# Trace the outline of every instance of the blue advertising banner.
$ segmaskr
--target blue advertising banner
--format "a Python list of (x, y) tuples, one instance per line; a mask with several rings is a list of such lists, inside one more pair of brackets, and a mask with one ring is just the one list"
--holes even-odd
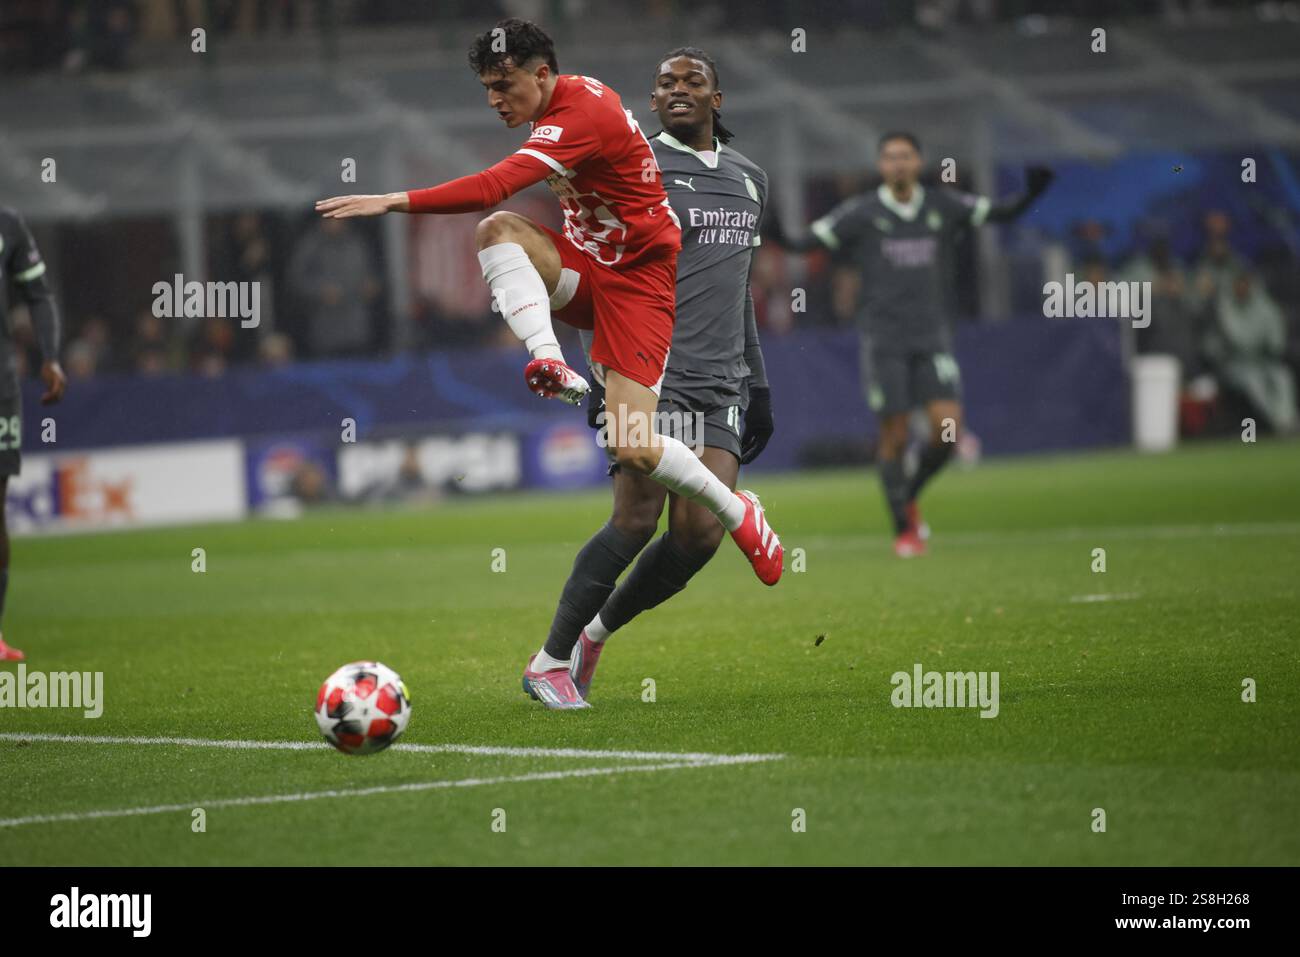
[[(602, 480), (606, 459), (586, 421), (585, 410), (536, 399), (521, 383), (518, 350), (484, 350), (401, 356), (390, 360), (305, 363), (279, 370), (237, 369), (219, 378), (106, 376), (74, 384), (56, 411), (40, 405), (38, 384), (25, 383), (24, 435), (39, 436), (42, 417), (56, 414), (59, 450), (217, 438), (241, 438), (249, 442), (248, 478), (255, 505), (275, 495), (296, 477), (333, 486), (341, 432), (351, 419), (358, 443), (395, 434), (513, 433), (520, 443), (520, 486), (564, 489)], [(1129, 439), (1129, 386), (1121, 349), (1120, 329), (1113, 321), (1032, 319), (989, 324), (964, 324), (957, 330), (956, 347), (969, 426), (988, 455), (1118, 445)], [(834, 460), (834, 449), (856, 450), (871, 446), (878, 427), (865, 402), (857, 335), (852, 331), (808, 330), (763, 340), (778, 428), (756, 468), (789, 469)]]

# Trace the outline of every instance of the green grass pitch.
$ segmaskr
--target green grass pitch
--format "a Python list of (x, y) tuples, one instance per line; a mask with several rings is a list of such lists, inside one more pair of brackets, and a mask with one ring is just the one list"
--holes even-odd
[[(688, 590), (611, 638), (586, 712), (548, 713), (519, 690), (521, 666), (541, 642), (576, 548), (608, 515), (608, 491), (557, 497), (523, 495), (451, 502), (431, 510), (328, 511), (305, 519), (16, 541), (6, 632), (36, 670), (104, 672), (105, 712), (97, 721), (66, 710), (0, 709), (0, 861), (9, 864), (1273, 864), (1300, 864), (1300, 443), (1206, 445), (1155, 458), (1122, 452), (998, 461), (942, 475), (922, 503), (934, 532), (929, 557), (905, 562), (891, 556), (875, 474), (858, 470), (752, 479), (787, 550), (787, 576), (774, 590), (761, 587), (729, 542)], [(354, 759), (321, 747), (292, 750), (23, 739), (22, 734), (319, 742), (311, 711), (317, 685), (339, 664), (376, 657), (403, 674), (415, 702), (404, 744), (540, 749), (518, 754), (396, 749)], [(1000, 712), (892, 707), (890, 676), (919, 662), (926, 670), (999, 672)], [(552, 749), (781, 755), (755, 763), (548, 753)], [(206, 549), (207, 572), (191, 571), (191, 549)], [(1092, 571), (1094, 548), (1106, 549), (1106, 572)], [(1242, 702), (1245, 678), (1256, 681), (1257, 702)], [(205, 808), (206, 831), (192, 830), (193, 808)], [(1106, 831), (1093, 832), (1094, 808), (1105, 809)], [(505, 572), (492, 571), (495, 548), (505, 549)], [(803, 549), (804, 571), (789, 571), (794, 549)], [(644, 679), (654, 679), (655, 701), (643, 701)]]

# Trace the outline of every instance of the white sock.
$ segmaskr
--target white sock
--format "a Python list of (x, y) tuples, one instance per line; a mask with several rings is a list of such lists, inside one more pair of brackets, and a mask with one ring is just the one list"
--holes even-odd
[(549, 298), (544, 282), (519, 243), (506, 242), (493, 245), (479, 251), (478, 256), (484, 277), (490, 288), (493, 298), (513, 332), (523, 342), (533, 358), (564, 359), (552, 326)]
[(683, 443), (669, 436), (659, 436), (663, 446), (662, 458), (649, 476), (673, 492), (698, 503), (713, 513), (728, 531), (735, 531), (743, 522), (745, 510), (743, 501), (706, 467), (700, 459)]
[(535, 672), (541, 672), (563, 668), (567, 670), (571, 664), (571, 660), (558, 660), (551, 657), (543, 648), (536, 656), (531, 666), (531, 670)]
[(604, 642), (611, 634), (602, 621), (599, 614), (596, 614), (590, 623), (584, 629), (587, 636), (591, 641), (598, 644)]

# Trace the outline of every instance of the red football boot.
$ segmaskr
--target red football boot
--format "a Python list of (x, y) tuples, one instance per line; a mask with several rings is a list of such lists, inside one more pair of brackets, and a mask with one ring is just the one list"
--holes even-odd
[(759, 579), (766, 585), (775, 585), (781, 577), (783, 569), (783, 548), (776, 533), (767, 523), (762, 506), (754, 493), (744, 490), (734, 493), (744, 501), (746, 512), (741, 525), (731, 533), (732, 538), (745, 554)]
[(574, 649), (570, 672), (579, 695), (586, 701), (597, 664), (605, 643), (590, 641), (584, 629), (579, 636), (579, 640)]
[(531, 360), (526, 366), (524, 374), (529, 389), (543, 398), (558, 398), (571, 405), (578, 405), (591, 389), (584, 377), (583, 377), (561, 360), (537, 358)]
[(897, 536), (894, 543), (894, 550), (896, 555), (901, 558), (917, 557), (925, 554), (926, 548), (925, 543), (914, 529), (909, 527)]
[(532, 698), (540, 701), (549, 709), (558, 710), (588, 708), (591, 707), (579, 694), (573, 682), (569, 668), (559, 668), (537, 673), (532, 669), (536, 654), (530, 658), (522, 679), (523, 690)]

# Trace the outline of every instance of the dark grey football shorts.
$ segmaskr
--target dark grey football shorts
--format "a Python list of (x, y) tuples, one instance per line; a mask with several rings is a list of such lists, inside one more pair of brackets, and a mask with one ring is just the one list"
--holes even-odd
[(869, 341), (864, 341), (861, 352), (863, 380), (870, 408), (878, 415), (904, 414), (936, 400), (960, 400), (960, 373), (954, 357), (949, 352), (897, 352), (874, 347)]
[[(698, 374), (675, 373), (670, 368), (662, 385), (656, 416), (656, 432), (678, 439), (696, 452), (706, 446), (723, 449), (740, 458), (742, 386), (739, 381)], [(614, 474), (619, 468), (613, 461), (613, 448), (606, 444), (606, 454), (611, 460), (609, 474)]]

